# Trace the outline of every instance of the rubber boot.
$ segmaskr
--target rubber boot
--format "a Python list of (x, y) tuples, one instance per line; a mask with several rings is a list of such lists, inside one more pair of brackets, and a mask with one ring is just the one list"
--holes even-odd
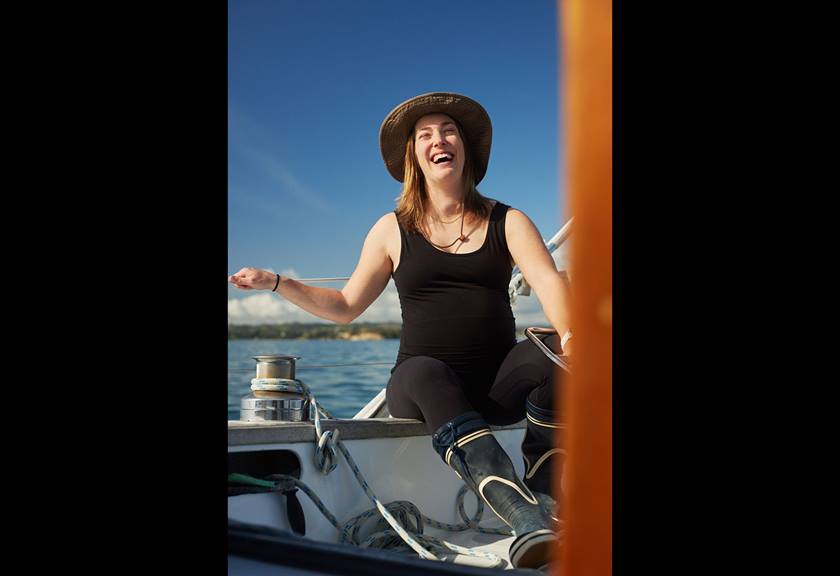
[(512, 528), (516, 536), (509, 549), (510, 562), (516, 568), (540, 568), (548, 564), (552, 553), (557, 545), (558, 535), (551, 529), (552, 519), (543, 509), (529, 489), (518, 477), (510, 459), (493, 435), (483, 418), (476, 412), (468, 412), (457, 417), (439, 428), (433, 435), (433, 446), (443, 459), (470, 488), (507, 524)]
[[(563, 426), (560, 422), (556, 411), (540, 408), (527, 399), (526, 404), (526, 416), (527, 422), (526, 431), (521, 447), (525, 467), (524, 482), (532, 492), (549, 496), (556, 501), (560, 499), (553, 493), (552, 470), (556, 459), (560, 458), (564, 465), (566, 451), (558, 447), (560, 430)], [(561, 475), (561, 489), (563, 484)]]

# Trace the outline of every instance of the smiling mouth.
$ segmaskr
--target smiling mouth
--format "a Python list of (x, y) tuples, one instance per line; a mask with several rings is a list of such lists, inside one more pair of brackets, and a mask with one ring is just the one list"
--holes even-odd
[(447, 163), (452, 161), (452, 156), (447, 154), (442, 154), (433, 159), (433, 163), (436, 164), (442, 164)]

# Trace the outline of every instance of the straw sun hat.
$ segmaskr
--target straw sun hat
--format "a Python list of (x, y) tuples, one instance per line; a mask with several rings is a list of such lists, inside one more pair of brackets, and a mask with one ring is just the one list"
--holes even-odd
[(398, 105), (386, 116), (380, 128), (380, 143), (381, 153), (388, 171), (397, 181), (403, 182), (404, 174), (405, 146), (415, 124), (422, 116), (433, 113), (443, 113), (457, 120), (466, 134), (473, 160), (476, 185), (484, 177), (488, 165), (492, 136), (492, 125), (488, 114), (479, 103), (463, 95), (446, 92), (433, 92), (416, 96)]

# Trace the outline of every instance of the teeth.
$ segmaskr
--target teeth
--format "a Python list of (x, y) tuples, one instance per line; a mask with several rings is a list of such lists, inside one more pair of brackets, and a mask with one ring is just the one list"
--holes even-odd
[(439, 163), (440, 161), (447, 160), (451, 160), (451, 156), (447, 154), (441, 154), (434, 157), (433, 158), (433, 162), (435, 163)]

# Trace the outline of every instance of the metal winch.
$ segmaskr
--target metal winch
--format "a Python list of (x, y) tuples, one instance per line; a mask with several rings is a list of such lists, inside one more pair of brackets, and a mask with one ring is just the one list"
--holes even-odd
[(256, 377), (251, 380), (251, 392), (241, 399), (240, 421), (309, 421), (310, 401), (301, 382), (295, 379), (295, 361), (301, 357), (282, 355), (259, 355), (253, 357), (256, 361)]

